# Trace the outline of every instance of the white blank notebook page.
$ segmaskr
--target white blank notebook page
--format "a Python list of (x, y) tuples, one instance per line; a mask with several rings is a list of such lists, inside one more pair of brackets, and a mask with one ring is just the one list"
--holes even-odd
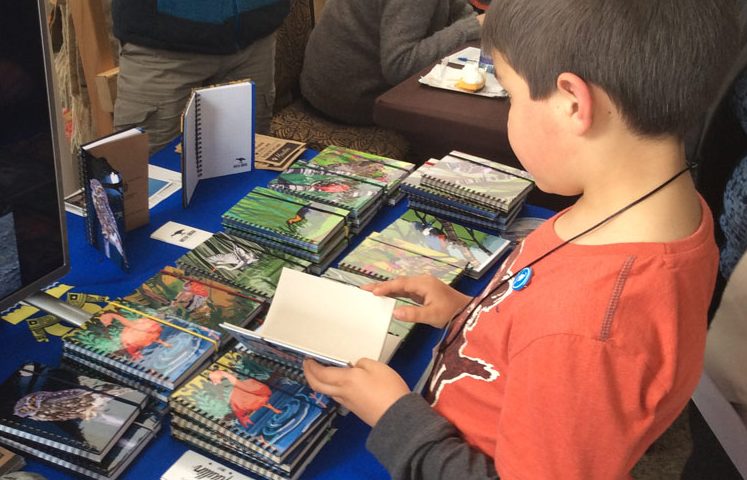
[(376, 296), (359, 288), (289, 269), (283, 269), (277, 288), (264, 323), (258, 334), (306, 350), (353, 363), (362, 358), (380, 359), (395, 303), (395, 299)]

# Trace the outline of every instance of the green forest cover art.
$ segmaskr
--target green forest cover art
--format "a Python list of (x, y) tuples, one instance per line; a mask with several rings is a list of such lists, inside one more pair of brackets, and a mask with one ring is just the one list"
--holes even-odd
[(308, 161), (312, 166), (316, 165), (331, 172), (369, 182), (374, 181), (392, 190), (415, 168), (414, 164), (337, 146), (329, 146)]
[(287, 192), (297, 196), (310, 198), (323, 202), (349, 209), (357, 216), (363, 210), (372, 204), (381, 195), (382, 187), (355, 179), (326, 172), (324, 170), (306, 167), (306, 163), (298, 162), (296, 164), (281, 174), (269, 184), (270, 188)]
[(232, 285), (269, 299), (273, 295), (283, 267), (291, 268), (296, 270), (305, 271), (311, 263), (304, 260), (277, 252), (269, 253), (267, 249), (253, 242), (223, 233), (219, 232), (177, 260), (177, 264), (189, 271), (198, 271), (224, 282)]
[(441, 252), (446, 255), (462, 260), (467, 261), (472, 269), (479, 269), (493, 258), (496, 254), (504, 251), (509, 246), (509, 242), (499, 236), (486, 233), (445, 220), (436, 217), (425, 213), (410, 209), (405, 212), (401, 217), (380, 232), (379, 238), (386, 242), (408, 249), (407, 244)]
[[(283, 194), (272, 190), (258, 187), (243, 198), (223, 215), (224, 223), (233, 224), (237, 227), (244, 225), (259, 227), (287, 236), (301, 239), (314, 244), (319, 244), (344, 226), (347, 211), (338, 208), (340, 215), (317, 209), (311, 201)], [(289, 196), (294, 201), (288, 201)]]
[(455, 283), (465, 268), (446, 263), (377, 241), (367, 237), (339, 263), (340, 268), (359, 273), (381, 280), (393, 279), (400, 276), (430, 274), (448, 284)]

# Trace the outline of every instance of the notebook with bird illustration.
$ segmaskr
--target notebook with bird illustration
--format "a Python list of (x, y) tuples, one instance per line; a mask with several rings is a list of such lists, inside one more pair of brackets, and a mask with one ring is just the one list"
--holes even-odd
[(250, 293), (268, 299), (274, 295), (276, 285), (283, 267), (305, 271), (312, 263), (277, 250), (271, 250), (251, 241), (221, 232), (217, 232), (209, 239), (177, 260), (177, 265), (189, 274), (203, 275), (223, 283), (237, 287)]
[(303, 161), (298, 161), (268, 184), (270, 188), (301, 197), (310, 199), (349, 210), (352, 216), (357, 218), (361, 216), (370, 208), (376, 205), (382, 197), (383, 187), (372, 183), (331, 173), (319, 168), (315, 168)]
[(220, 336), (217, 332), (191, 322), (187, 322), (170, 314), (160, 314), (140, 305), (133, 305), (120, 301), (110, 303), (83, 325), (63, 337), (64, 347), (85, 358), (102, 363), (130, 377), (141, 378), (154, 385), (173, 390), (219, 348)]
[(222, 215), (222, 225), (259, 236), (282, 241), (315, 252), (323, 251), (327, 244), (338, 243), (340, 235), (347, 236), (346, 226), (348, 211), (344, 209), (298, 197), (263, 187), (257, 187)]
[(47, 447), (95, 461), (101, 461), (116, 444), (147, 402), (147, 396), (132, 388), (86, 376), (65, 368), (55, 368), (32, 362), (23, 365), (0, 386), (0, 432), (38, 443)]
[(164, 412), (156, 410), (149, 405), (139, 415), (101, 461), (96, 461), (79, 457), (69, 453), (58, 450), (15, 436), (0, 436), (0, 443), (21, 452), (58, 466), (75, 473), (99, 480), (113, 480), (119, 477), (123, 472), (158, 433), (160, 429)]
[(421, 181), (422, 185), (446, 192), (459, 197), (467, 199), (482, 205), (507, 211), (525, 199), (534, 186), (533, 179), (527, 172), (494, 162), (457, 152), (453, 152), (436, 162), (423, 171)]
[(235, 349), (226, 353), (215, 362), (176, 391), (170, 398), (170, 406), (175, 414), (186, 416), (209, 427), (218, 434), (264, 457), (270, 462), (282, 463), (301, 442), (322, 422), (336, 411), (336, 404), (324, 395), (312, 391), (302, 380), (302, 373), (240, 349)]
[(484, 271), (495, 263), (499, 257), (509, 249), (510, 242), (497, 235), (490, 234), (415, 210), (407, 210), (403, 215), (373, 237), (377, 240), (418, 253), (424, 249), (440, 252), (445, 255), (467, 262), (466, 274), (477, 279)]
[(452, 284), (458, 280), (466, 267), (466, 262), (451, 257), (447, 257), (438, 252), (428, 252), (422, 250), (418, 253), (378, 241), (371, 235), (364, 240), (353, 250), (339, 262), (338, 267), (342, 270), (353, 272), (381, 281), (389, 280), (400, 276), (428, 274), (434, 276), (447, 284)]
[(404, 178), (416, 168), (414, 164), (352, 149), (338, 146), (328, 146), (317, 155), (309, 160), (309, 164), (337, 174), (368, 182), (374, 182), (384, 187), (389, 195), (394, 194)]
[(221, 334), (221, 345), (231, 337), (218, 326), (222, 323), (228, 323), (252, 329), (256, 327), (252, 323), (263, 308), (264, 301), (241, 291), (237, 288), (216, 281), (201, 275), (191, 275), (178, 268), (166, 266), (142, 284), (132, 293), (122, 298), (128, 303), (149, 308), (158, 313), (171, 314), (184, 320), (204, 326)]

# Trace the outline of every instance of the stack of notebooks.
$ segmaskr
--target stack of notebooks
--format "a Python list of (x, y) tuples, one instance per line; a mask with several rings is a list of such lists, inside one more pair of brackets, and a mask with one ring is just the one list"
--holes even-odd
[(383, 204), (385, 188), (381, 184), (367, 180), (361, 180), (332, 173), (317, 166), (312, 166), (306, 161), (298, 161), (268, 184), (269, 188), (307, 199), (345, 209), (349, 212), (348, 223), (351, 233), (357, 234), (367, 225), (379, 210)]
[(233, 235), (218, 232), (201, 244), (176, 260), (177, 265), (189, 275), (204, 276), (247, 292), (267, 300), (272, 298), (283, 267), (304, 271), (309, 269), (311, 262)]
[(220, 335), (220, 344), (224, 345), (231, 337), (219, 325), (225, 323), (253, 329), (261, 323), (261, 313), (264, 309), (266, 302), (239, 289), (219, 282), (200, 274), (188, 274), (183, 270), (170, 266), (166, 266), (123, 299), (131, 305), (140, 305), (140, 309), (149, 309), (160, 315), (169, 315), (212, 329)]
[(426, 275), (432, 275), (447, 284), (452, 285), (458, 280), (465, 271), (468, 265), (465, 260), (454, 257), (443, 251), (439, 251), (420, 246), (413, 248), (409, 244), (407, 249), (400, 245), (395, 245), (388, 239), (375, 232), (339, 261), (338, 268), (345, 271), (355, 273), (377, 281), (387, 281), (401, 276)]
[(169, 401), (172, 415), (171, 432), (173, 437), (242, 467), (265, 479), (297, 479), (309, 463), (333, 435), (331, 424), (337, 413), (336, 404), (327, 397), (312, 391), (305, 383), (302, 372), (275, 359), (264, 358), (247, 351), (240, 346), (225, 354), (173, 394)]
[(222, 215), (222, 224), (227, 232), (260, 244), (274, 251), (284, 252), (298, 258), (311, 262), (310, 271), (320, 273), (344, 250), (348, 242), (347, 218), (350, 211), (341, 208), (262, 187), (257, 187)]
[(112, 301), (83, 325), (63, 337), (63, 354), (67, 362), (94, 370), (105, 376), (148, 393), (164, 401), (171, 393), (201, 368), (219, 348), (222, 337), (218, 332), (193, 322), (186, 321), (169, 312), (160, 312), (144, 306), (123, 301)]
[(160, 428), (165, 406), (153, 401), (146, 395), (135, 389), (99, 379), (62, 367), (55, 368), (36, 363), (27, 363), (19, 368), (0, 388), (0, 444), (23, 454), (28, 454), (86, 477), (102, 480), (116, 479), (156, 434)]
[(358, 151), (343, 147), (329, 146), (324, 149), (317, 155), (308, 161), (308, 165), (313, 168), (320, 168), (335, 174), (379, 185), (384, 188), (387, 204), (394, 205), (403, 195), (399, 188), (402, 182), (415, 168), (414, 164), (377, 155)]
[(372, 234), (370, 238), (416, 253), (428, 250), (434, 250), (463, 261), (467, 262), (465, 274), (472, 278), (478, 279), (506, 253), (512, 243), (498, 235), (487, 233), (419, 211), (410, 209), (405, 212), (402, 216), (380, 232)]
[(403, 182), (402, 189), (408, 193), (411, 208), (431, 214), (447, 220), (453, 221), (499, 232), (505, 230), (518, 215), (528, 194), (534, 187), (533, 179), (527, 172), (478, 157), (454, 151), (439, 160), (432, 159), (424, 163)]

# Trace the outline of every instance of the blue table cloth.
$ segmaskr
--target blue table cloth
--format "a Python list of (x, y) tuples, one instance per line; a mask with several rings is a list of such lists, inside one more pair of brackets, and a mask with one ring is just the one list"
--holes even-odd
[[(181, 190), (151, 209), (150, 224), (126, 234), (126, 250), (131, 265), (129, 272), (124, 272), (85, 241), (83, 218), (67, 213), (67, 222), (71, 270), (60, 282), (74, 287), (73, 291), (99, 294), (114, 297), (128, 294), (165, 265), (173, 265), (175, 260), (187, 251), (183, 248), (150, 239), (150, 234), (169, 220), (213, 232), (221, 230), (220, 216), (255, 186), (264, 185), (276, 176), (277, 172), (257, 170), (253, 172), (200, 181), (188, 208), (182, 208)], [(386, 471), (364, 447), (369, 428), (352, 414), (335, 420), (338, 431), (301, 476), (306, 479), (388, 479)], [(37, 342), (24, 322), (14, 325), (0, 321), (0, 334), (4, 340), (0, 368), (0, 378), (5, 379), (23, 363), (32, 360), (58, 366), (62, 351), (60, 338), (50, 335), (48, 342)], [(168, 416), (161, 431), (120, 478), (127, 479), (157, 479), (190, 447), (170, 437)], [(432, 348), (438, 340), (440, 331), (419, 324), (390, 362), (412, 388), (429, 361)], [(371, 232), (381, 230), (402, 214), (407, 209), (407, 200), (402, 200), (397, 205), (383, 209), (363, 232), (356, 237), (341, 258)], [(39, 473), (50, 479), (72, 479), (78, 476), (27, 456), (27, 470)], [(179, 158), (174, 149), (175, 142), (151, 157), (151, 164), (180, 171)], [(463, 278), (457, 286), (462, 292), (476, 295), (495, 273), (496, 265), (479, 280)], [(543, 208), (526, 206), (523, 215), (547, 218), (552, 212)], [(249, 476), (247, 472), (220, 459), (215, 459)], [(306, 151), (305, 159), (316, 154), (312, 151)]]

